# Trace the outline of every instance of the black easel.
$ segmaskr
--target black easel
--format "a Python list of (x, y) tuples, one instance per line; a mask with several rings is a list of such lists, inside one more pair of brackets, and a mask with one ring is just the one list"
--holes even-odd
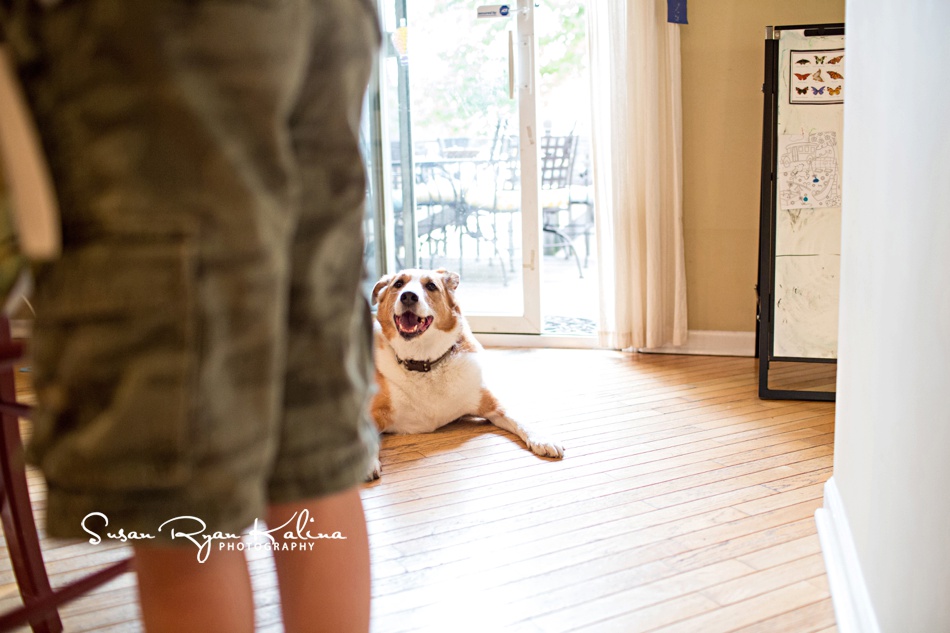
[(780, 60), (778, 35), (781, 31), (802, 30), (806, 37), (844, 35), (844, 24), (823, 24), (767, 27), (765, 43), (765, 74), (763, 88), (763, 116), (758, 281), (757, 290), (758, 296), (756, 342), (756, 351), (759, 362), (759, 397), (765, 399), (789, 399), (819, 401), (835, 401), (835, 391), (769, 388), (770, 370), (774, 362), (836, 364), (836, 359), (778, 357), (774, 355), (774, 309), (776, 230), (776, 175), (778, 144), (779, 67)]

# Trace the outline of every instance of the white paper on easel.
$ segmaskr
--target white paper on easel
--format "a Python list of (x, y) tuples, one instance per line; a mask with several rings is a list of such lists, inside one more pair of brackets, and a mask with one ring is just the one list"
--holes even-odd
[(801, 135), (779, 135), (776, 171), (779, 191), (780, 209), (823, 208), (841, 207), (840, 173), (837, 146), (837, 135), (835, 131), (824, 130)]
[(21, 253), (31, 260), (39, 261), (55, 259), (61, 253), (61, 232), (58, 206), (52, 182), (36, 131), (18, 80), (13, 70), (12, 60), (5, 45), (0, 45), (0, 158), (10, 190), (14, 221)]

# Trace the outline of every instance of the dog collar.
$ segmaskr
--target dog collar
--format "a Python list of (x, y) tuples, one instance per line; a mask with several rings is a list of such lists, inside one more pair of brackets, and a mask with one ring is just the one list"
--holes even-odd
[(451, 354), (459, 345), (455, 344), (441, 356), (434, 360), (425, 360), (401, 359), (396, 355), (397, 362), (408, 370), (418, 372), (428, 373), (437, 365)]

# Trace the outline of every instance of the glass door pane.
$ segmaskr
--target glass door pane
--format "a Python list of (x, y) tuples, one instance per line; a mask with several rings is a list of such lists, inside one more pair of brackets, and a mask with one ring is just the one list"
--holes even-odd
[(477, 331), (540, 332), (540, 254), (534, 69), (533, 2), (523, 0), (499, 17), (479, 18), (476, 5), (468, 0), (385, 0), (382, 8), (387, 50), (381, 69), (382, 148), (392, 188), (390, 198), (395, 267), (445, 268), (460, 273), (459, 301)]
[(537, 11), (535, 28), (538, 41), (538, 114), (541, 133), (541, 203), (543, 251), (542, 300), (543, 333), (551, 335), (596, 336), (599, 305), (590, 127), (590, 83), (588, 71), (587, 0), (545, 0)]

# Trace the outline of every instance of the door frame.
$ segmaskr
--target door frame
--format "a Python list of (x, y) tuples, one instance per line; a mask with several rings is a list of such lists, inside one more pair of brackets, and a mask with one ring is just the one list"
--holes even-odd
[(515, 85), (519, 108), (519, 123), (522, 244), (523, 314), (519, 316), (489, 315), (473, 313), (468, 317), (473, 331), (492, 333), (540, 334), (542, 326), (541, 311), (541, 268), (543, 264), (541, 233), (539, 154), (537, 118), (537, 72), (536, 68), (537, 50), (534, 23), (534, 0), (518, 0), (516, 13), (515, 50)]

